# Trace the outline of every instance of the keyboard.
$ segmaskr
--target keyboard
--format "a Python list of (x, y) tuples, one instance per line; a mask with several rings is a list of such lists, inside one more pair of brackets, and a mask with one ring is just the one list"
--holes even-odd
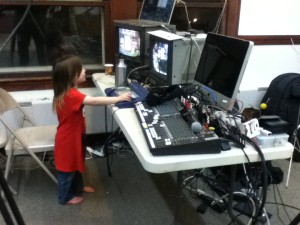
[(191, 128), (181, 115), (180, 111), (182, 107), (179, 99), (175, 99), (156, 106), (150, 106), (145, 102), (139, 102), (135, 104), (135, 111), (138, 118), (151, 153), (154, 155), (173, 155), (196, 154), (202, 154), (221, 153), (221, 142), (218, 136), (213, 132), (203, 127), (200, 133), (194, 133)]

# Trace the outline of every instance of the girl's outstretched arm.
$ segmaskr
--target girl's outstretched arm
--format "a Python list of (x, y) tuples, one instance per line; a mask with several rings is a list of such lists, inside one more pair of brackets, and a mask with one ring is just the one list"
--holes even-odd
[(130, 93), (125, 93), (119, 96), (114, 97), (100, 96), (94, 97), (90, 96), (86, 96), (83, 102), (84, 105), (107, 105), (114, 104), (118, 102), (125, 101), (129, 101), (133, 98), (132, 97)]

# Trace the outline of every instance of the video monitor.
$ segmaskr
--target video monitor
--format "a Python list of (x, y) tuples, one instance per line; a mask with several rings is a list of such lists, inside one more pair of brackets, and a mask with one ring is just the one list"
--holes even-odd
[(205, 38), (185, 38), (181, 36), (164, 31), (158, 30), (156, 31), (147, 32), (150, 34), (149, 51), (149, 55), (150, 79), (155, 86), (167, 86), (177, 84), (184, 84), (188, 83), (193, 82), (196, 69), (198, 65), (201, 53), (202, 48), (204, 43)]
[(195, 76), (195, 83), (200, 85), (202, 91), (210, 96), (211, 103), (220, 107), (226, 110), (230, 110), (233, 108), (242, 78), (251, 53), (253, 45), (253, 42), (232, 37), (213, 33), (208, 33), (206, 39)]
[[(136, 67), (148, 64), (149, 54), (149, 36), (148, 32), (160, 29), (161, 27), (158, 25), (146, 25), (142, 23), (135, 23), (131, 20), (114, 20), (115, 30), (116, 45), (115, 50), (115, 56), (118, 61), (121, 58), (123, 58), (127, 64), (131, 64)], [(169, 26), (170, 29), (175, 30), (175, 26)]]
[(140, 47), (141, 42), (140, 37), (140, 32), (136, 30), (121, 28), (119, 28), (119, 53), (129, 57), (139, 57), (141, 54)]
[(122, 58), (130, 62), (142, 63), (144, 62), (145, 54), (145, 44), (144, 46), (145, 31), (140, 27), (130, 25), (126, 24), (116, 24), (116, 58)]

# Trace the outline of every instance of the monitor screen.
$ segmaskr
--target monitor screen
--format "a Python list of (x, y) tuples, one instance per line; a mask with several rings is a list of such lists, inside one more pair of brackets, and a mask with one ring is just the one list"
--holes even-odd
[(170, 23), (173, 11), (176, 1), (177, 0), (144, 0), (143, 3), (139, 19), (148, 20), (165, 23)]
[(125, 60), (126, 64), (130, 63), (137, 64), (143, 64), (145, 59), (145, 48), (146, 50), (145, 41), (145, 37), (146, 31), (144, 27), (142, 27), (130, 24), (125, 22), (121, 22), (115, 21), (116, 41), (115, 56), (117, 61), (121, 58)]
[(171, 85), (172, 73), (173, 57), (172, 53), (174, 49), (173, 46), (173, 41), (171, 40), (167, 40), (161, 37), (150, 35), (149, 52), (149, 56), (150, 80), (149, 80), (152, 85), (159, 86), (164, 86)]
[(155, 41), (152, 50), (152, 60), (153, 68), (155, 72), (162, 75), (162, 76), (166, 76), (167, 75), (168, 65), (168, 51), (169, 45), (166, 43), (161, 42), (159, 41)]
[(119, 53), (126, 56), (131, 57), (139, 57), (141, 53), (140, 50), (140, 40), (141, 42), (140, 36), (140, 32), (137, 30), (127, 29), (123, 28), (119, 28)]
[(253, 42), (213, 33), (208, 33), (203, 49), (197, 70), (196, 69), (195, 80), (201, 86), (203, 91), (209, 94), (212, 103), (221, 107), (227, 110), (232, 110), (238, 90), (253, 46)]

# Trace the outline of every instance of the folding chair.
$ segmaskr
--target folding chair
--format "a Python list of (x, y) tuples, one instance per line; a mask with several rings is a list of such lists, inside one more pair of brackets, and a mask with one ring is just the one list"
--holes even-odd
[(23, 109), (9, 93), (1, 88), (0, 89), (0, 120), (6, 129), (8, 134), (7, 139), (1, 138), (4, 140), (6, 140), (5, 151), (7, 155), (7, 159), (5, 171), (4, 176), (7, 181), (12, 164), (13, 156), (20, 155), (30, 155), (40, 166), (49, 176), (57, 184), (57, 180), (55, 177), (44, 164), (35, 153), (53, 151), (54, 147), (54, 142), (56, 131), (57, 125), (39, 126), (34, 126), (34, 124)]

